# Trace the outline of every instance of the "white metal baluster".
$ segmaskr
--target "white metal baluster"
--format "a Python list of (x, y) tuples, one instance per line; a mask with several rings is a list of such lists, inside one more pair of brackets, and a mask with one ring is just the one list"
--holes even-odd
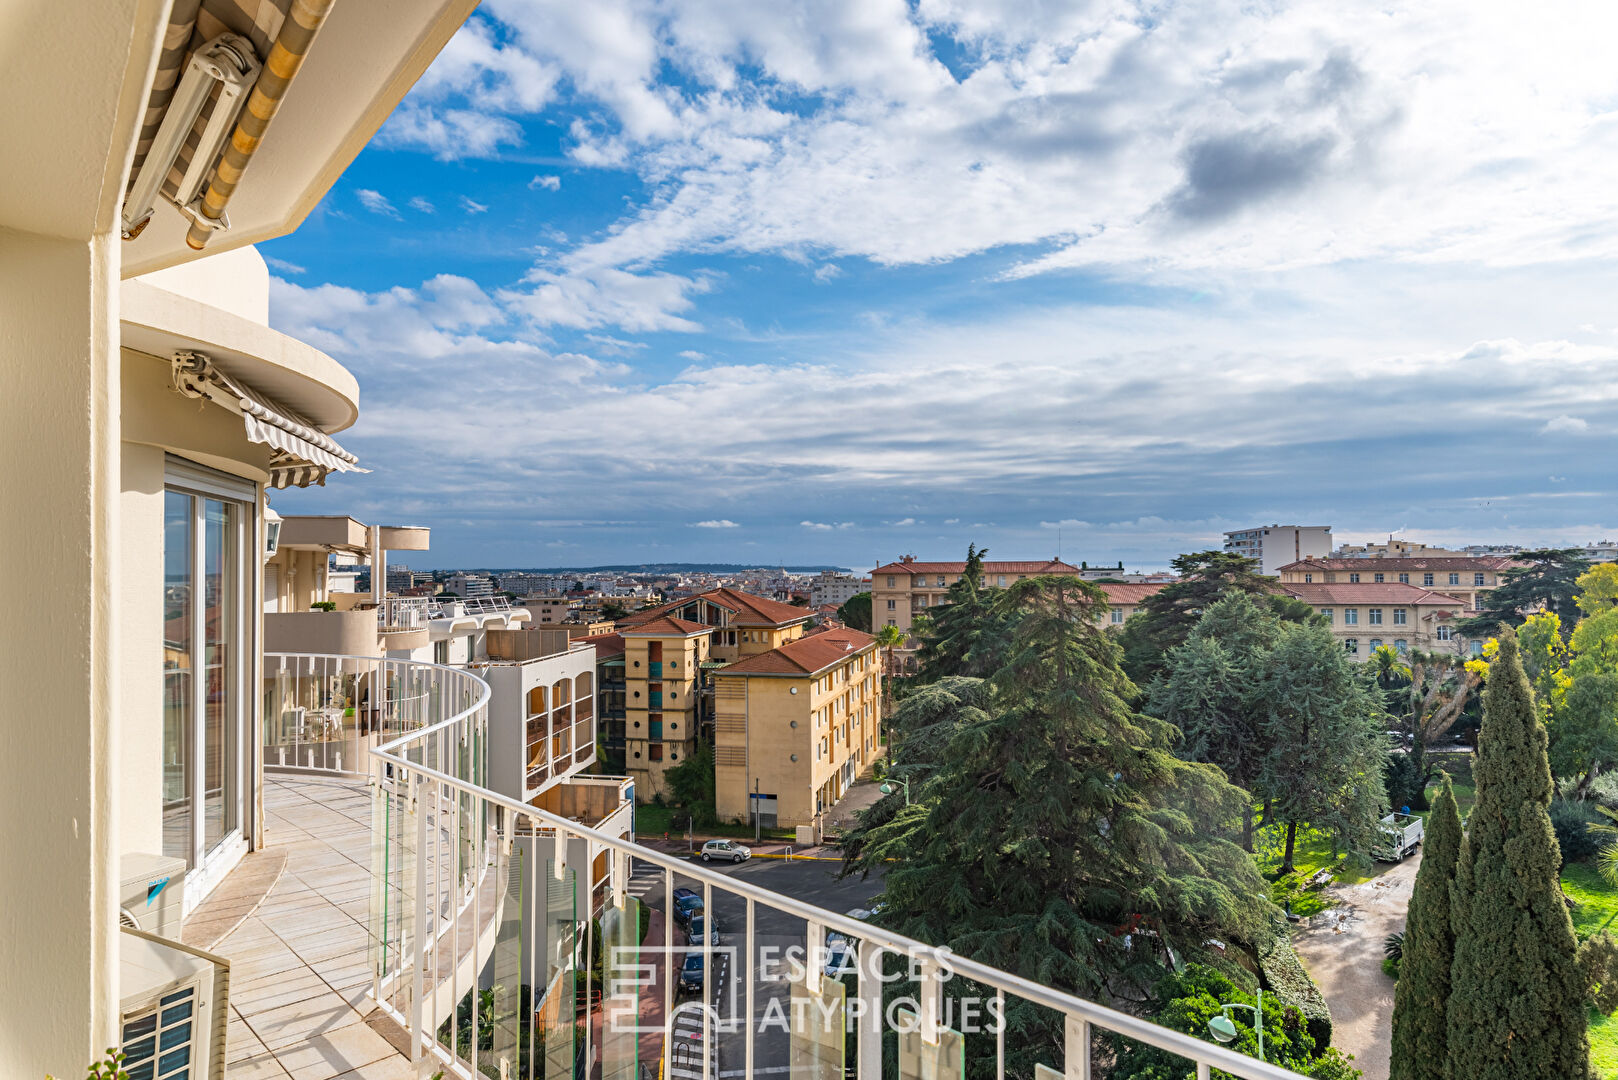
[(1210, 1080), (1210, 1066), (1204, 1062), (1197, 1063), (1197, 1080)]
[(541, 933), (546, 933), (544, 919), (548, 917), (548, 904), (540, 886), (540, 863), (539, 822), (530, 818), (528, 824), (534, 838), (529, 846), (530, 886), (527, 894), (528, 916), (524, 923), (528, 939), (528, 965), (530, 1000), (525, 1012), (529, 1025), (529, 1056), (528, 1077), (532, 1080), (539, 1080), (539, 1075), (535, 1070), (534, 1052), (540, 1036), (535, 1029), (538, 996), (542, 989), (537, 958), (537, 942)]
[(714, 972), (711, 942), (717, 926), (712, 901), (712, 886), (710, 882), (703, 882), (703, 914), (704, 930), (701, 943), (703, 963), (703, 987), (700, 999), (704, 1007), (699, 1010), (702, 1023), (701, 1075), (706, 1080), (710, 1077), (711, 1046), (714, 1034), (709, 1005), (713, 1002), (717, 981)]
[(411, 906), (412, 937), (411, 944), (412, 961), (411, 1042), (411, 1060), (420, 1064), (422, 1060), (421, 1034), (425, 1029), (424, 990), (424, 975), (425, 953), (423, 909), (426, 891), (426, 864), (424, 860), (427, 840), (426, 823), (426, 809), (420, 797), (431, 785), (423, 783), (419, 777), (412, 777), (412, 792), (417, 811), (416, 830), (417, 856), (415, 863), (415, 901)]
[(881, 967), (884, 950), (874, 942), (861, 942), (861, 953), (858, 957), (858, 999), (862, 1004), (862, 1022), (857, 1039), (857, 1080), (881, 1080), (881, 1017), (882, 995)]
[(1090, 1080), (1091, 1074), (1090, 1041), (1090, 1025), (1088, 1021), (1070, 1014), (1064, 1016), (1064, 1080)]
[(997, 988), (996, 995), (997, 1011), (998, 1015), (996, 1029), (996, 1076), (1002, 1080), (1005, 1075), (1005, 995), (1003, 990)]
[(940, 965), (932, 954), (922, 954), (919, 958), (919, 1001), (921, 1008), (920, 1024), (923, 1043), (934, 1046), (939, 1045), (941, 1038), (940, 1031), (942, 979)]
[(664, 974), (664, 992), (662, 1072), (661, 1077), (671, 1078), (671, 1058), (673, 995), (673, 984), (678, 975), (673, 966), (673, 949), (674, 876), (672, 868), (665, 868), (665, 934), (663, 964)]
[(744, 1023), (745, 1031), (745, 1077), (752, 1078), (754, 1073), (755, 985), (757, 978), (755, 967), (756, 946), (755, 931), (755, 900), (747, 897), (744, 948), (747, 958), (747, 981), (745, 985), (746, 1002)]
[[(593, 938), (594, 882), (593, 877), (594, 859), (589, 857), (590, 845), (585, 841), (586, 862), (585, 873), (585, 911), (584, 915), (585, 937), (584, 955), (586, 972), (585, 985), (586, 992), (585, 997), (586, 1021), (584, 1025), (584, 1060), (587, 1076), (593, 1066), (590, 1015), (592, 982), (591, 959), (593, 955)], [(605, 998), (603, 994), (603, 1023), (605, 1023)], [(606, 959), (604, 949), (603, 960)]]

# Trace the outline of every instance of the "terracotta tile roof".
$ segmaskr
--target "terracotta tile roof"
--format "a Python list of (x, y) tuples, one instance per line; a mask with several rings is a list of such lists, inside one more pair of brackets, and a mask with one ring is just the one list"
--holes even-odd
[(1431, 606), (1464, 608), (1465, 602), (1458, 598), (1415, 586), (1401, 583), (1343, 583), (1331, 584), (1299, 583), (1281, 583), (1277, 587), (1281, 592), (1317, 606), (1380, 604), (1399, 606)]
[[(1079, 574), (1079, 567), (1054, 559), (1046, 561), (1020, 561), (984, 562), (983, 567), (984, 574)], [(901, 572), (915, 574), (959, 574), (965, 572), (966, 562), (896, 562), (877, 567), (871, 574), (895, 574)]]
[(620, 635), (654, 635), (663, 634), (686, 635), (710, 632), (713, 628), (703, 624), (665, 616), (644, 621), (618, 631)]
[(1120, 584), (1100, 583), (1100, 587), (1106, 594), (1109, 602), (1115, 604), (1139, 604), (1166, 587), (1166, 583), (1124, 583)]
[(857, 653), (874, 645), (874, 636), (846, 627), (838, 627), (796, 640), (768, 652), (745, 658), (717, 670), (714, 674), (814, 675), (847, 660)]
[(630, 616), (623, 620), (625, 624), (633, 627), (698, 600), (706, 600), (732, 613), (729, 625), (742, 626), (779, 626), (795, 624), (812, 617), (812, 612), (808, 609), (757, 596), (726, 587), (720, 587), (682, 598)]
[(626, 650), (622, 636), (616, 632), (581, 637), (575, 641), (595, 646), (595, 658), (599, 661), (623, 655)]
[(1321, 570), (1373, 572), (1480, 570), (1504, 570), (1527, 564), (1502, 556), (1479, 556), (1475, 557), (1402, 557), (1355, 559), (1308, 558), (1283, 565), (1279, 570)]

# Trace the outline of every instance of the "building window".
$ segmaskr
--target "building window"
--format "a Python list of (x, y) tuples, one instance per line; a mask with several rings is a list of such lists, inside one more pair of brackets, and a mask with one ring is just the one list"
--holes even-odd
[(1405, 625), (1407, 622), (1407, 614), (1406, 609), (1400, 608), (1394, 610), (1394, 616), (1393, 621), (1395, 625)]
[(1345, 651), (1352, 654), (1357, 654), (1358, 650), (1358, 638), (1345, 638), (1343, 642)]
[(1335, 583), (1336, 579), (1336, 573), (1328, 571), (1324, 575), (1324, 581), (1327, 583)]
[(946, 587), (946, 576), (941, 574), (936, 577), (936, 585), (940, 588)]
[(886, 585), (889, 589), (895, 587), (895, 576), (889, 575), (886, 579)]
[(891, 618), (886, 620), (886, 626), (896, 626), (896, 620)]
[(1005, 587), (1007, 583), (1006, 576), (1004, 575), (997, 575), (996, 583), (998, 587)]
[(1408, 643), (1406, 639), (1401, 638), (1395, 640), (1394, 647), (1397, 652), (1402, 655), (1408, 651)]
[(1409, 574), (1404, 572), (1398, 574), (1398, 579), (1400, 583), (1409, 584)]
[(1384, 583), (1384, 574), (1380, 572), (1376, 572), (1373, 579), (1374, 583)]
[(1378, 648), (1382, 647), (1383, 643), (1382, 639), (1371, 639), (1369, 642), (1369, 649), (1374, 652)]
[(896, 610), (896, 601), (893, 599), (886, 600), (887, 610)]
[(1423, 582), (1424, 586), (1430, 586), (1434, 585), (1434, 573), (1423, 573)]
[(1451, 641), (1453, 634), (1452, 627), (1446, 624), (1442, 624), (1437, 627), (1436, 636), (1437, 640), (1442, 641)]
[(1334, 615), (1334, 609), (1328, 607), (1319, 609), (1319, 613), (1329, 622), (1333, 621)]
[(1474, 586), (1483, 586), (1485, 583), (1485, 575), (1481, 572), (1474, 573)]
[(1453, 572), (1448, 575), (1448, 584), (1453, 585), (1458, 585), (1460, 582), (1459, 574)]
[(1470, 643), (1470, 650), (1473, 656), (1481, 656), (1484, 642), (1475, 640)]
[(1358, 621), (1358, 608), (1346, 608), (1344, 611), (1344, 625), (1356, 625)]
[(1359, 573), (1355, 572), (1350, 574), (1349, 577), (1350, 583), (1359, 583), (1360, 579)]
[(1313, 579), (1312, 573), (1305, 572), (1304, 579), (1305, 583), (1312, 583)]
[(1123, 612), (1121, 608), (1115, 607), (1111, 609), (1111, 622), (1115, 624), (1121, 624), (1124, 620)]
[(1370, 608), (1368, 611), (1368, 622), (1372, 625), (1382, 625), (1382, 609), (1378, 608)]

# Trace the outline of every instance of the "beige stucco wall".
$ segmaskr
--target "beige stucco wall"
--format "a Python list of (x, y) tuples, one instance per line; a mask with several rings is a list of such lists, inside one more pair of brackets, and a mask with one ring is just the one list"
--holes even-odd
[(120, 794), (120, 852), (162, 852), (162, 740), (163, 512), (164, 450), (159, 447), (126, 443), (122, 449), (122, 465), (119, 623), (122, 645), (119, 676), (122, 779)]
[(249, 246), (229, 251), (219, 251), (207, 257), (143, 275), (138, 279), (157, 287), (195, 299), (261, 324), (268, 324), (268, 268), (255, 248)]

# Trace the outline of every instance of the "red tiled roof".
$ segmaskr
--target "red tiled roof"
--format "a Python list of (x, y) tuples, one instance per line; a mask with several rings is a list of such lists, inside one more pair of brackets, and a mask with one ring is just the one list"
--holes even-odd
[(717, 670), (716, 675), (749, 674), (813, 675), (848, 659), (862, 650), (874, 645), (874, 636), (846, 627), (837, 627), (804, 637), (765, 653), (745, 658)]
[(710, 632), (713, 628), (707, 625), (671, 617), (664, 616), (637, 623), (620, 631), (619, 635), (648, 635), (667, 634), (686, 635)]
[(1320, 570), (1373, 572), (1400, 571), (1503, 570), (1528, 564), (1503, 556), (1479, 556), (1475, 557), (1399, 557), (1358, 559), (1308, 558), (1283, 565), (1279, 570)]
[(1380, 604), (1414, 606), (1435, 606), (1464, 608), (1464, 601), (1432, 590), (1402, 583), (1356, 583), (1323, 584), (1295, 583), (1281, 583), (1278, 587), (1281, 592), (1317, 606), (1333, 605)]
[(648, 621), (697, 600), (706, 600), (733, 613), (729, 625), (744, 626), (776, 626), (789, 625), (809, 619), (813, 615), (808, 609), (794, 606), (726, 587), (720, 587), (673, 601), (628, 617), (624, 622), (631, 626)]
[(1166, 583), (1124, 583), (1118, 584), (1100, 583), (1100, 587), (1106, 593), (1108, 601), (1115, 604), (1139, 604), (1166, 587)]
[[(1079, 568), (1058, 560), (1047, 561), (1019, 561), (983, 562), (984, 574), (1079, 574)], [(963, 562), (896, 562), (877, 567), (871, 574), (888, 574), (902, 572), (915, 574), (928, 573), (964, 573), (967, 564)]]
[(595, 658), (599, 661), (623, 655), (625, 651), (625, 647), (622, 636), (616, 632), (581, 637), (575, 641), (595, 646)]

